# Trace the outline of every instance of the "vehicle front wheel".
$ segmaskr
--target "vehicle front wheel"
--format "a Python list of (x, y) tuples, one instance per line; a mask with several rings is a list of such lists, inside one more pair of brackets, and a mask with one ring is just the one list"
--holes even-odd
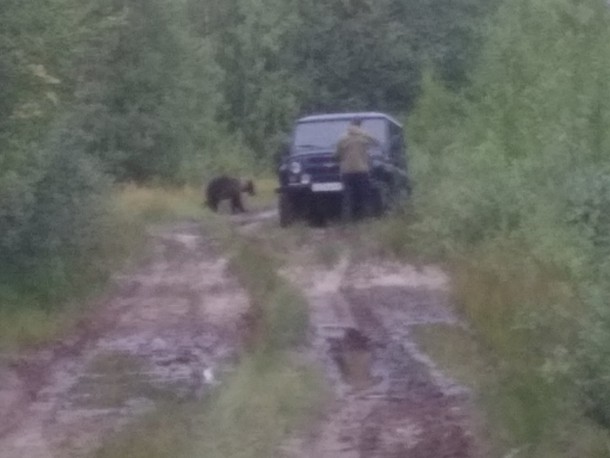
[(286, 193), (281, 193), (279, 196), (279, 203), (278, 207), (279, 215), (279, 222), (281, 227), (286, 227), (290, 225), (294, 222), (296, 218), (294, 204), (291, 197)]

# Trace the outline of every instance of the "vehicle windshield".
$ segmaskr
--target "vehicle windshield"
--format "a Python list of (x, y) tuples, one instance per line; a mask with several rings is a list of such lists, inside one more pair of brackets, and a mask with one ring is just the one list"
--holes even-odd
[[(310, 149), (334, 149), (339, 140), (345, 133), (350, 123), (350, 119), (342, 119), (344, 120), (320, 121), (316, 121), (299, 123), (296, 128), (294, 138), (295, 151), (297, 154), (301, 153), (305, 153)], [(363, 119), (360, 127), (383, 144), (386, 140), (386, 120), (378, 118), (376, 119)]]

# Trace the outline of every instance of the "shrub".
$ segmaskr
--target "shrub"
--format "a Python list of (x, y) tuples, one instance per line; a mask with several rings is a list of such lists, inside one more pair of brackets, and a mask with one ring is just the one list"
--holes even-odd
[[(480, 62), (472, 75), (472, 86), (460, 97), (452, 97), (433, 79), (424, 85), (426, 91), (409, 123), (423, 132), (412, 133), (419, 142), (413, 150), (417, 185), (416, 207), (417, 221), (409, 228), (421, 244), (437, 247), (436, 251), (451, 256), (458, 272), (469, 272), (473, 275), (457, 293), (475, 327), (495, 352), (503, 356), (509, 374), (539, 373), (541, 364), (547, 369), (561, 367), (568, 380), (554, 396), (553, 402), (560, 407), (566, 398), (580, 398), (598, 420), (610, 426), (610, 390), (607, 382), (610, 377), (610, 315), (607, 308), (610, 303), (610, 175), (606, 166), (610, 137), (607, 127), (610, 116), (610, 12), (605, 1), (540, 0), (504, 2), (488, 35)], [(484, 263), (478, 272), (467, 259), (483, 254)], [(528, 393), (532, 400), (543, 393)], [(548, 420), (556, 413), (548, 412)]]
[(20, 172), (9, 171), (0, 180), (0, 256), (5, 261), (0, 268), (0, 279), (2, 295), (0, 304), (6, 305), (7, 297), (28, 297), (39, 305), (55, 300), (74, 287), (73, 283), (76, 264), (80, 262), (99, 246), (104, 234), (100, 232), (100, 227), (109, 210), (107, 205), (110, 182), (98, 169), (93, 161), (79, 152), (66, 147), (57, 139), (48, 144), (35, 165)]

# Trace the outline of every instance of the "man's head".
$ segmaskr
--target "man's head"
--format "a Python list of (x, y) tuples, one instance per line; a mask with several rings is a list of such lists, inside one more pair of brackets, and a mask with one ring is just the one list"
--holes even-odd
[(356, 126), (357, 127), (361, 126), (362, 120), (359, 118), (353, 118), (350, 123), (352, 126)]

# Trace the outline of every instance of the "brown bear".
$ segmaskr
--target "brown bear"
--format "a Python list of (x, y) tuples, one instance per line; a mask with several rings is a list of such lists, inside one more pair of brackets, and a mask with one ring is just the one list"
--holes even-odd
[(221, 175), (211, 180), (208, 184), (206, 190), (206, 205), (211, 209), (216, 212), (219, 204), (222, 200), (230, 200), (231, 208), (232, 213), (245, 212), (242, 201), (241, 193), (246, 192), (251, 195), (255, 195), (255, 189), (252, 180), (247, 180), (243, 181), (239, 179), (225, 175)]

